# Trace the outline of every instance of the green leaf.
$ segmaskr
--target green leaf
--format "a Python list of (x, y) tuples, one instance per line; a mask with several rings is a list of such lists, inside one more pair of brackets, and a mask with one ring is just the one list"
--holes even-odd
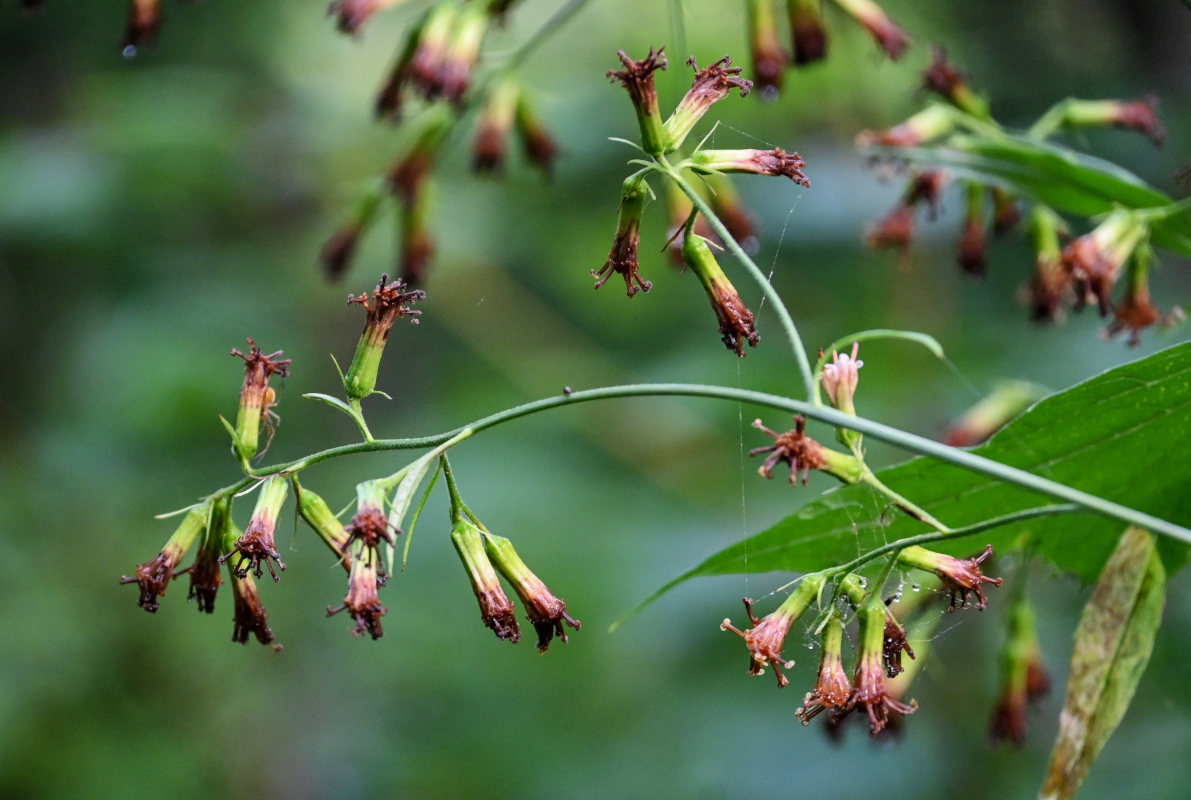
[[(980, 179), (988, 179), (1014, 192), (1061, 211), (1090, 217), (1106, 213), (1119, 206), (1136, 209), (1169, 206), (1174, 200), (1116, 164), (1057, 145), (1019, 136), (1008, 134), (996, 137), (956, 135), (933, 147), (905, 148), (880, 148), (885, 152), (917, 162), (946, 166), (961, 174)], [(1154, 244), (1191, 257), (1191, 214), (1179, 213), (1152, 224), (1152, 236)]]
[(307, 393), (302, 395), (302, 397), (319, 400), (346, 413), (354, 419), (356, 418), (356, 412), (344, 401), (336, 397), (321, 393)]
[(1066, 800), (1075, 794), (1091, 766), (1126, 711), (1150, 657), (1164, 606), (1166, 575), (1151, 534), (1133, 526), (1124, 532), (1083, 612), (1077, 632), (1065, 702), (1047, 776), (1040, 797), (1046, 800)]
[[(1109, 371), (1039, 402), (973, 452), (1184, 525), (1191, 523), (1191, 504), (1186, 501), (1186, 443), (1191, 432), (1191, 343), (1185, 343)], [(890, 541), (926, 532), (922, 524), (897, 511), (880, 495), (863, 484), (832, 489), (767, 530), (724, 549), (658, 592), (694, 577), (775, 571), (808, 572), (839, 565)], [(962, 527), (1047, 503), (1035, 493), (932, 459), (921, 457), (876, 473), (880, 480), (952, 527)], [(1031, 520), (984, 534), (978, 543), (957, 542), (938, 548), (960, 554), (990, 542), (1000, 551), (1026, 546), (1088, 582), (1096, 580), (1116, 541), (1119, 523), (1093, 515), (1075, 514)], [(1158, 547), (1170, 572), (1185, 562), (1188, 548), (1163, 538)]]

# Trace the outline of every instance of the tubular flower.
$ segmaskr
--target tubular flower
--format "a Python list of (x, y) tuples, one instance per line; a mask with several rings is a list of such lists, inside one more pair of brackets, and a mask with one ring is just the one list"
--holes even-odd
[(788, 177), (794, 182), (805, 187), (810, 187), (810, 181), (801, 169), (807, 163), (795, 152), (789, 153), (778, 147), (771, 150), (743, 149), (733, 150), (701, 150), (692, 155), (688, 161), (690, 167), (697, 172), (714, 172), (747, 173), (760, 175)]
[[(253, 635), (263, 645), (271, 644), (275, 637), (267, 622), (266, 610), (261, 603), (255, 582), (250, 574), (239, 575), (228, 565), (234, 592), (234, 625), (232, 641), (241, 644), (247, 644), (249, 636)], [(281, 650), (280, 645), (273, 645), (275, 650)]]
[(375, 565), (380, 561), (380, 545), (382, 541), (391, 546), (395, 546), (395, 535), (400, 535), (402, 531), (393, 529), (384, 510), (384, 505), (388, 488), (382, 481), (363, 481), (357, 485), (357, 511), (351, 522), (345, 529), (348, 535), (345, 547), (351, 553), (353, 561), (360, 557), (353, 545), (358, 544), (362, 548), (367, 560)]
[(980, 118), (989, 118), (989, 110), (987, 101), (975, 94), (968, 85), (964, 74), (948, 62), (945, 49), (937, 45), (932, 48), (932, 62), (923, 75), (923, 85), (927, 90), (932, 91), (964, 112)]
[(625, 69), (607, 71), (607, 77), (620, 82), (628, 92), (637, 114), (640, 129), (642, 148), (651, 155), (660, 155), (664, 149), (663, 123), (660, 114), (653, 74), (657, 70), (666, 68), (667, 60), (662, 47), (655, 52), (652, 46), (645, 59), (634, 61), (621, 49), (617, 54)]
[(1062, 304), (1071, 291), (1073, 275), (1065, 268), (1061, 254), (1060, 235), (1065, 232), (1065, 224), (1059, 216), (1045, 206), (1035, 206), (1030, 218), (1030, 230), (1036, 253), (1035, 272), (1028, 289), (1032, 319), (1041, 322), (1056, 322), (1063, 318)]
[(888, 690), (883, 662), (885, 624), (887, 617), (884, 605), (874, 594), (857, 612), (860, 628), (860, 645), (852, 691), (846, 704), (836, 716), (840, 717), (858, 706), (863, 706), (870, 722), (870, 734), (874, 736), (881, 732), (889, 721), (890, 712), (906, 715), (914, 713), (918, 707), (915, 701), (905, 704), (891, 697)]
[(160, 0), (130, 0), (129, 4), (126, 31), (123, 43), (123, 47), (127, 55), (134, 55), (139, 48), (154, 43), (161, 26), (162, 16), (160, 5)]
[(664, 125), (664, 151), (670, 152), (679, 148), (692, 129), (714, 104), (728, 95), (733, 88), (738, 89), (741, 97), (746, 96), (752, 88), (752, 82), (739, 77), (742, 67), (732, 67), (730, 56), (726, 56), (700, 70), (694, 57), (688, 58), (687, 63), (695, 72), (694, 83)]
[(276, 561), (279, 568), (283, 571), (287, 568), (280, 560), (274, 537), (276, 523), (288, 491), (288, 479), (279, 475), (274, 475), (264, 481), (251, 519), (243, 534), (235, 541), (229, 553), (220, 557), (219, 562), (228, 564), (237, 575), (244, 578), (251, 569), (257, 578), (262, 576), (261, 561), (268, 569), (275, 582), (280, 580), (269, 559)]
[(987, 545), (983, 553), (976, 557), (962, 559), (934, 552), (918, 546), (911, 546), (903, 549), (898, 555), (899, 562), (908, 567), (931, 572), (938, 576), (950, 594), (950, 611), (967, 606), (969, 592), (975, 592), (977, 599), (976, 606), (978, 610), (983, 610), (988, 603), (981, 586), (985, 582), (1000, 587), (1004, 580), (1000, 578), (989, 578), (981, 572), (979, 565), (993, 554), (992, 545)]
[(1175, 307), (1168, 315), (1163, 315), (1152, 303), (1149, 290), (1147, 277), (1149, 256), (1134, 259), (1129, 276), (1129, 286), (1125, 297), (1113, 309), (1114, 318), (1106, 329), (1106, 334), (1111, 337), (1125, 330), (1129, 330), (1128, 346), (1137, 346), (1140, 342), (1140, 331), (1155, 324), (1169, 325), (1178, 322), (1183, 316), (1182, 309)]
[(858, 369), (864, 366), (864, 362), (857, 359), (859, 342), (854, 342), (851, 354), (832, 353), (832, 362), (824, 366), (820, 376), (822, 386), (832, 405), (837, 409), (849, 414), (855, 415), (853, 399), (858, 383)]
[(238, 349), (231, 350), (231, 355), (241, 357), (245, 362), (245, 376), (242, 384), (235, 428), (233, 432), (233, 445), (239, 457), (245, 461), (256, 455), (259, 443), (259, 430), (263, 421), (270, 431), (276, 415), (270, 416), (275, 394), (268, 384), (272, 375), (276, 374), (288, 378), (290, 359), (280, 360), (283, 350), (266, 355), (249, 336), (250, 351), (246, 354)]
[(1069, 100), (1062, 104), (1059, 124), (1077, 127), (1096, 125), (1108, 125), (1138, 132), (1148, 137), (1155, 145), (1160, 146), (1165, 142), (1166, 130), (1157, 116), (1157, 98), (1151, 94), (1132, 101), (1117, 100)]
[(348, 295), (347, 305), (360, 304), (367, 313), (366, 325), (361, 335), (351, 364), (343, 380), (348, 397), (357, 400), (367, 396), (375, 390), (378, 370), (384, 347), (394, 323), (405, 316), (411, 316), (416, 324), (420, 311), (411, 310), (408, 306), (426, 297), (426, 293), (421, 290), (405, 291), (406, 285), (401, 279), (388, 283), (388, 274), (381, 277), (370, 299), (366, 291), (359, 296)]
[(549, 177), (552, 173), (553, 164), (558, 152), (558, 145), (549, 133), (524, 92), (520, 92), (518, 99), (514, 121), (517, 132), (521, 139), (526, 157)]
[(1072, 241), (1062, 252), (1062, 262), (1075, 281), (1077, 308), (1082, 306), (1089, 294), (1096, 298), (1101, 316), (1106, 316), (1110, 308), (1110, 295), (1124, 264), (1148, 236), (1148, 227), (1130, 211), (1122, 209), (1112, 212), (1091, 232)]
[(538, 636), (537, 646), (540, 653), (545, 653), (556, 634), (565, 645), (569, 641), (564, 628), (564, 623), (576, 630), (580, 630), (581, 622), (570, 617), (567, 613), (565, 602), (553, 594), (539, 578), (527, 567), (514, 550), (511, 542), (506, 538), (489, 534), (484, 537), (485, 551), (491, 562), (516, 591), (526, 610), (528, 619), (533, 625)]
[(153, 614), (159, 607), (157, 596), (163, 595), (178, 565), (194, 542), (206, 529), (211, 507), (204, 505), (190, 510), (155, 558), (138, 566), (133, 577), (121, 576), (120, 584), (136, 583), (139, 588), (138, 606)]
[(485, 551), (482, 531), (461, 517), (454, 524), (451, 531), (452, 541), (467, 572), (474, 593), (479, 605), (483, 622), (500, 640), (515, 643), (519, 640), (521, 632), (514, 613), (514, 606), (505, 593), (494, 568)]
[(1038, 385), (1023, 381), (1005, 381), (998, 384), (991, 393), (969, 408), (955, 424), (949, 427), (944, 437), (945, 443), (955, 447), (970, 447), (984, 442), (1003, 426), (1043, 396), (1044, 392)]
[(910, 44), (910, 40), (906, 32), (893, 22), (880, 6), (870, 0), (835, 0), (839, 6), (865, 28), (889, 57), (896, 61), (902, 56)]
[(819, 0), (786, 0), (789, 22), (792, 38), (793, 61), (796, 66), (803, 66), (825, 58), (827, 53), (828, 35), (821, 18)]
[(449, 43), (443, 58), (439, 75), (439, 85), (444, 96), (454, 104), (459, 105), (471, 84), (471, 73), (478, 59), (480, 51), (490, 20), (486, 3), (471, 3), (464, 6), (457, 16)]
[(1002, 657), (1002, 690), (990, 721), (990, 737), (993, 743), (1008, 740), (1019, 748), (1024, 744), (1027, 728), (1026, 710), (1029, 703), (1043, 696), (1049, 690), (1050, 678), (1041, 660), (1035, 629), (1033, 611), (1027, 600), (1017, 600), (1010, 610), (1008, 639)]
[(993, 215), (993, 233), (999, 236), (1016, 228), (1021, 218), (1021, 212), (1012, 195), (1001, 187), (992, 187), (991, 194), (994, 208)]
[(782, 84), (783, 72), (789, 60), (781, 45), (774, 10), (773, 0), (748, 0), (748, 18), (750, 51), (756, 85), (760, 88), (764, 99), (775, 97)]
[(409, 62), (409, 76), (412, 83), (427, 100), (432, 100), (442, 94), (444, 89), (444, 64), (450, 44), (452, 30), (460, 11), (455, 3), (439, 3), (432, 6), (416, 30), (416, 45)]
[(768, 428), (758, 419), (753, 422), (753, 427), (774, 437), (774, 445), (750, 449), (750, 456), (766, 453), (771, 453), (757, 470), (762, 477), (771, 478), (773, 469), (780, 461), (790, 466), (790, 484), (797, 484), (798, 472), (802, 472), (802, 481), (806, 486), (809, 470), (814, 469), (823, 470), (847, 483), (855, 483), (860, 477), (863, 466), (855, 457), (826, 448), (805, 434), (805, 418), (799, 415), (794, 417), (796, 429), (780, 434)]
[(652, 287), (652, 283), (642, 278), (639, 271), (638, 255), (640, 222), (648, 194), (648, 188), (643, 178), (629, 177), (624, 183), (618, 217), (617, 231), (613, 246), (605, 263), (600, 269), (591, 271), (592, 276), (596, 278), (595, 288), (600, 289), (614, 273), (620, 274), (625, 281), (627, 296), (631, 298), (640, 290), (648, 292)]
[(948, 179), (946, 173), (940, 170), (926, 170), (912, 177), (898, 203), (887, 216), (869, 231), (866, 237), (866, 244), (873, 249), (897, 249), (904, 256), (913, 236), (914, 224), (914, 209), (919, 205), (925, 205), (932, 220), (937, 215), (942, 191)]
[(699, 279), (716, 314), (723, 343), (730, 350), (743, 357), (743, 344), (746, 340), (750, 347), (756, 347), (760, 338), (754, 326), (754, 315), (744, 304), (735, 288), (719, 266), (705, 238), (689, 232), (684, 237), (682, 253), (685, 262)]
[(967, 186), (967, 207), (964, 224), (958, 245), (957, 260), (963, 272), (970, 275), (983, 276), (986, 270), (987, 260), (986, 254), (987, 238), (984, 216), (984, 188), (978, 184), (972, 183)]
[(375, 14), (397, 4), (401, 0), (337, 0), (328, 6), (328, 15), (336, 17), (336, 27), (340, 32), (350, 35), (356, 35), (361, 27)]
[(222, 583), (219, 558), (223, 553), (223, 546), (231, 526), (230, 513), (230, 497), (213, 504), (209, 522), (200, 540), (195, 560), (184, 572), (190, 573), (190, 582), (187, 600), (195, 600), (200, 613), (213, 613), (218, 590)]
[(752, 609), (752, 599), (746, 598), (742, 599), (752, 627), (745, 632), (732, 625), (730, 619), (724, 619), (720, 627), (741, 636), (750, 652), (749, 675), (760, 675), (764, 673), (763, 666), (773, 665), (779, 689), (788, 685), (788, 679), (780, 670), (793, 668), (795, 661), (782, 659), (781, 651), (791, 626), (817, 598), (825, 579), (816, 573), (805, 577), (799, 585), (774, 612), (761, 619), (756, 618)]
[(832, 614), (823, 635), (821, 656), (817, 682), (813, 690), (805, 695), (802, 706), (795, 712), (800, 721), (805, 725), (824, 710), (828, 710), (833, 714), (838, 714), (847, 703), (851, 695), (851, 681), (843, 666), (842, 659), (842, 644), (843, 624), (838, 612)]
[(931, 104), (926, 108), (897, 125), (884, 131), (862, 131), (856, 138), (857, 144), (863, 147), (877, 146), (892, 147), (914, 147), (941, 137), (951, 132), (955, 125), (955, 112), (943, 104)]
[(381, 617), (388, 611), (379, 603), (378, 588), (381, 582), (378, 569), (379, 557), (375, 551), (369, 549), (365, 544), (360, 544), (354, 549), (349, 576), (349, 588), (343, 604), (337, 607), (327, 607), (327, 617), (346, 610), (355, 621), (355, 627), (352, 631), (354, 636), (361, 637), (366, 631), (374, 641), (383, 635)]

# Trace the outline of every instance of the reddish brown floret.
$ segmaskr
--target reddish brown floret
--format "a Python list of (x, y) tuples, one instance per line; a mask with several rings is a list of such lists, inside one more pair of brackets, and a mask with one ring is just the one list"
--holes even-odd
[(902, 203), (898, 203), (890, 212), (868, 231), (865, 240), (868, 247), (875, 250), (894, 249), (904, 256), (913, 238), (915, 222), (913, 208)]
[(1155, 145), (1160, 146), (1164, 143), (1166, 135), (1166, 129), (1157, 117), (1157, 98), (1151, 94), (1140, 99), (1121, 103), (1117, 117), (1112, 121), (1115, 126), (1139, 132), (1148, 137)]
[(888, 678), (895, 678), (905, 670), (901, 663), (903, 650), (911, 659), (915, 659), (915, 653), (907, 641), (905, 629), (891, 616), (887, 616), (884, 630), (882, 659)]
[(638, 259), (639, 235), (637, 224), (615, 237), (614, 244), (604, 265), (598, 270), (593, 270), (592, 275), (597, 278), (594, 288), (600, 289), (614, 273), (621, 275), (625, 281), (627, 296), (631, 298), (640, 290), (648, 292), (652, 287), (652, 283), (640, 276)]
[(196, 601), (199, 613), (213, 613), (216, 596), (219, 588), (222, 584), (222, 579), (219, 564), (218, 552), (212, 548), (200, 547), (195, 562), (185, 570), (190, 576), (190, 582), (187, 599)]
[(271, 562), (275, 561), (283, 572), (287, 567), (280, 559), (274, 538), (274, 526), (267, 519), (254, 517), (250, 522), (243, 534), (236, 542), (231, 552), (219, 558), (219, 563), (227, 563), (230, 569), (239, 577), (244, 578), (250, 571), (257, 577), (261, 577), (263, 573), (261, 565), (262, 561), (268, 569), (274, 581), (280, 580)]
[(958, 263), (964, 273), (975, 276), (983, 276), (986, 270), (987, 262), (986, 247), (987, 243), (985, 228), (982, 220), (975, 218), (968, 218), (965, 222), (958, 245), (957, 258)]
[(138, 566), (134, 577), (122, 576), (120, 581), (121, 585), (133, 583), (138, 584), (140, 595), (137, 602), (138, 606), (153, 614), (160, 608), (156, 597), (163, 595), (183, 554), (179, 552), (173, 554), (162, 551), (155, 558)]
[[(234, 627), (232, 641), (241, 644), (246, 644), (251, 634), (263, 645), (273, 643), (274, 635), (267, 623), (267, 613), (260, 601), (255, 584), (232, 577), (236, 584), (234, 607)], [(275, 649), (281, 649), (275, 645)]]
[(923, 75), (923, 85), (927, 89), (954, 103), (959, 93), (966, 85), (966, 79), (963, 73), (947, 61), (946, 50), (942, 47), (937, 45), (932, 48), (932, 59), (931, 63)]
[(748, 616), (753, 627), (746, 631), (739, 630), (725, 618), (720, 629), (732, 631), (743, 638), (750, 653), (749, 675), (763, 675), (763, 667), (770, 664), (773, 668), (779, 688), (785, 687), (789, 681), (782, 672), (782, 668), (788, 669), (794, 666), (794, 661), (782, 659), (781, 652), (784, 642), (795, 617), (779, 611), (760, 619), (756, 618), (752, 610), (752, 598), (742, 598)]
[(567, 614), (565, 602), (551, 593), (539, 580), (536, 587), (522, 587), (518, 589), (529, 620), (534, 627), (538, 637), (537, 647), (540, 653), (545, 653), (549, 648), (551, 641), (557, 635), (565, 645), (569, 640), (563, 626), (564, 622), (575, 630), (580, 630), (581, 622), (573, 619)]
[(757, 150), (751, 160), (756, 167), (748, 171), (763, 175), (788, 177), (794, 182), (805, 187), (810, 187), (810, 181), (801, 168), (807, 165), (797, 152), (787, 152), (780, 148), (775, 148), (767, 151)]
[(338, 279), (345, 273), (353, 257), (358, 241), (360, 232), (357, 225), (347, 225), (336, 231), (333, 235), (324, 245), (320, 254), (320, 260), (329, 278)]
[(796, 425), (795, 429), (780, 434), (764, 426), (759, 419), (754, 421), (752, 426), (774, 437), (774, 445), (751, 449), (748, 455), (753, 456), (763, 453), (770, 453), (758, 470), (763, 477), (772, 478), (772, 472), (777, 463), (786, 463), (790, 468), (790, 484), (797, 483), (798, 473), (802, 472), (802, 482), (806, 486), (809, 470), (820, 469), (827, 465), (822, 453), (822, 445), (805, 435), (805, 418), (800, 415), (794, 417)]
[(624, 67), (624, 70), (609, 70), (606, 74), (609, 78), (620, 82), (629, 93), (635, 108), (656, 108), (658, 103), (653, 74), (657, 70), (666, 68), (667, 62), (663, 47), (656, 51), (651, 47), (646, 58), (636, 61), (630, 58), (624, 50), (618, 50), (617, 54)]
[(717, 317), (722, 341), (729, 350), (734, 352), (739, 356), (743, 356), (743, 344), (746, 340), (750, 347), (757, 347), (760, 338), (755, 328), (755, 323), (753, 314), (730, 284), (717, 284), (713, 287), (714, 297), (709, 292), (709, 298)]
[(1088, 234), (1072, 241), (1062, 252), (1062, 259), (1064, 267), (1073, 279), (1076, 291), (1076, 309), (1081, 308), (1087, 301), (1089, 295), (1095, 298), (1101, 316), (1107, 316), (1111, 306), (1111, 293), (1119, 275), (1121, 265), (1107, 258), (1092, 235)]
[[(983, 610), (987, 605), (987, 599), (983, 593), (981, 585), (986, 582), (998, 587), (1003, 584), (1003, 578), (989, 578), (981, 572), (979, 565), (993, 554), (993, 546), (987, 545), (985, 551), (978, 556), (968, 559), (945, 557), (946, 561), (936, 572), (950, 594), (949, 612), (967, 606), (969, 593), (974, 592), (977, 598), (976, 609)], [(957, 606), (957, 595), (960, 601)]]
[(426, 293), (421, 290), (405, 291), (407, 285), (401, 280), (388, 282), (388, 274), (383, 274), (370, 298), (367, 291), (358, 296), (348, 295), (347, 305), (357, 304), (362, 306), (367, 313), (366, 331), (373, 342), (385, 342), (395, 321), (405, 316), (417, 317), (421, 312), (407, 307), (426, 297)]
[(841, 713), (851, 696), (851, 682), (844, 668), (839, 653), (830, 654), (825, 651), (819, 669), (817, 682), (813, 691), (806, 694), (801, 708), (796, 711), (796, 715), (803, 724), (808, 724), (812, 719), (825, 710), (830, 711), (829, 718)]
[(349, 580), (349, 589), (343, 604), (337, 607), (327, 607), (327, 617), (346, 610), (355, 622), (355, 627), (352, 631), (353, 636), (360, 637), (367, 632), (374, 641), (383, 635), (382, 617), (388, 610), (379, 603), (378, 590), (379, 581), (375, 567), (364, 567), (354, 570)]
[(819, 17), (815, 14), (801, 13), (793, 13), (790, 20), (793, 45), (793, 63), (797, 66), (803, 66), (824, 59), (827, 53), (828, 43), (828, 34)]
[(740, 66), (732, 67), (730, 56), (726, 55), (700, 71), (694, 56), (687, 59), (687, 63), (695, 72), (694, 82), (680, 103), (678, 108), (688, 108), (698, 110), (705, 110), (724, 97), (734, 88), (738, 89), (741, 97), (746, 96), (753, 86), (752, 81), (739, 77), (743, 70)]
[(907, 715), (914, 713), (918, 706), (914, 700), (909, 704), (902, 703), (890, 696), (880, 658), (862, 658), (856, 670), (852, 692), (846, 704), (837, 715), (841, 717), (857, 706), (862, 706), (867, 714), (870, 725), (870, 734), (874, 736), (881, 732), (889, 722), (891, 712), (896, 714)]

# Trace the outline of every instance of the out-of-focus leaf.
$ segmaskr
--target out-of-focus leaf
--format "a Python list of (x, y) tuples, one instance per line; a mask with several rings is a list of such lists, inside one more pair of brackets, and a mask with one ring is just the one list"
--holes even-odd
[[(1013, 192), (1033, 199), (1057, 210), (1085, 216), (1104, 214), (1119, 206), (1136, 209), (1168, 206), (1176, 201), (1118, 165), (1050, 143), (1013, 135), (994, 138), (958, 135), (935, 147), (893, 148), (883, 150), (916, 162), (946, 166), (962, 174), (992, 180)], [(1178, 213), (1152, 225), (1152, 238), (1156, 245), (1191, 257), (1191, 214)]]
[[(1184, 343), (1109, 371), (1039, 402), (973, 452), (1184, 525), (1191, 523), (1191, 504), (1187, 504), (1183, 449), (1191, 431), (1191, 343)], [(657, 595), (692, 577), (774, 571), (807, 572), (841, 564), (886, 542), (924, 532), (924, 525), (894, 510), (885, 499), (864, 485), (833, 488), (769, 529), (726, 548), (662, 588)], [(922, 456), (876, 473), (881, 481), (952, 527), (966, 526), (1045, 503), (1038, 494)], [(1078, 514), (1044, 518), (1004, 527), (980, 537), (1002, 551), (1025, 545), (1087, 582), (1095, 581), (1116, 541), (1119, 523), (1098, 516)], [(1187, 547), (1164, 539), (1158, 545), (1168, 571), (1176, 569), (1186, 561)], [(961, 553), (975, 546), (962, 540), (944, 549)]]
[(1150, 533), (1138, 528), (1128, 528), (1106, 564), (1090, 600), (1085, 607), (1077, 631), (1066, 697), (1049, 769), (1040, 797), (1044, 800), (1066, 800), (1075, 794), (1093, 763), (1127, 709), (1149, 659), (1164, 606), (1166, 575)]

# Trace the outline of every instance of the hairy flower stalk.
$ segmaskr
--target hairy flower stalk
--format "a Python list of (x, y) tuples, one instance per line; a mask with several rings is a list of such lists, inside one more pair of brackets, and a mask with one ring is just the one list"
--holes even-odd
[(231, 350), (231, 355), (241, 357), (245, 362), (245, 375), (241, 389), (236, 424), (233, 430), (233, 446), (239, 458), (246, 462), (256, 455), (259, 444), (259, 433), (262, 421), (271, 426), (270, 410), (276, 395), (269, 385), (269, 379), (275, 374), (286, 378), (289, 374), (290, 359), (280, 360), (283, 350), (265, 355), (250, 336), (247, 340), (251, 348), (247, 354), (237, 349)]
[(731, 631), (742, 637), (750, 654), (749, 675), (762, 675), (767, 664), (773, 667), (779, 688), (788, 686), (788, 680), (781, 670), (793, 668), (795, 661), (782, 659), (781, 652), (785, 640), (793, 623), (798, 620), (818, 597), (825, 580), (824, 576), (816, 573), (804, 577), (797, 587), (774, 612), (761, 619), (754, 617), (751, 598), (744, 598), (743, 602), (752, 627), (746, 632), (736, 628), (727, 617), (720, 625), (721, 630)]
[(1001, 656), (1001, 693), (989, 722), (989, 735), (993, 743), (1009, 740), (1016, 747), (1024, 746), (1026, 739), (1026, 708), (1032, 702), (1043, 696), (1050, 688), (1050, 677), (1041, 659), (1034, 622), (1034, 609), (1025, 598), (1015, 601), (1009, 609), (1009, 636)]
[(761, 339), (755, 328), (753, 314), (744, 304), (737, 291), (718, 264), (705, 238), (688, 230), (683, 238), (683, 260), (693, 271), (704, 288), (718, 321), (722, 340), (728, 349), (743, 358), (743, 344), (747, 341), (750, 347), (756, 347)]
[(944, 587), (950, 594), (949, 611), (966, 607), (969, 593), (974, 592), (977, 598), (976, 607), (982, 611), (988, 604), (982, 589), (982, 583), (989, 583), (997, 587), (1002, 585), (1004, 579), (987, 577), (981, 571), (979, 565), (993, 555), (993, 547), (989, 544), (979, 556), (963, 559), (931, 551), (917, 545), (903, 548), (898, 555), (898, 562), (907, 567), (934, 573), (943, 583)]
[(1089, 296), (1096, 298), (1101, 316), (1107, 316), (1111, 306), (1111, 293), (1124, 264), (1148, 237), (1148, 227), (1136, 213), (1126, 209), (1119, 209), (1110, 213), (1093, 231), (1074, 240), (1062, 252), (1063, 264), (1075, 281), (1077, 309), (1086, 303)]
[(957, 261), (962, 271), (968, 275), (981, 276), (985, 274), (987, 263), (987, 238), (985, 216), (985, 187), (976, 183), (969, 183), (966, 187), (966, 210), (964, 222), (957, 250)]
[(624, 182), (619, 210), (616, 237), (605, 264), (598, 270), (592, 270), (591, 275), (596, 278), (595, 288), (600, 289), (614, 273), (621, 275), (625, 282), (627, 296), (631, 298), (640, 290), (648, 292), (653, 284), (640, 276), (638, 259), (640, 222), (650, 190), (642, 177), (631, 176)]
[(851, 681), (842, 663), (842, 651), (843, 621), (838, 611), (833, 611), (828, 621), (821, 640), (821, 655), (817, 681), (813, 690), (806, 693), (801, 707), (794, 713), (805, 726), (816, 716), (826, 710), (833, 716), (840, 715), (851, 696)]
[(885, 53), (893, 60), (898, 60), (909, 46), (910, 40), (906, 32), (893, 22), (882, 8), (871, 0), (836, 0), (836, 3), (866, 29)]
[(320, 495), (304, 487), (300, 487), (297, 491), (298, 513), (343, 564), (346, 569), (350, 569), (351, 556), (348, 545), (351, 535)]
[(874, 592), (858, 610), (860, 647), (853, 682), (852, 691), (847, 702), (839, 713), (833, 716), (841, 717), (858, 706), (863, 707), (869, 719), (871, 735), (876, 736), (888, 723), (891, 713), (906, 715), (914, 713), (918, 707), (915, 701), (905, 704), (893, 698), (889, 693), (884, 663), (885, 631), (887, 612), (883, 602)]
[(565, 602), (553, 594), (546, 586), (522, 561), (507, 538), (496, 536), (489, 533), (484, 536), (485, 552), (493, 565), (511, 586), (519, 597), (538, 636), (537, 646), (540, 653), (545, 653), (556, 634), (565, 645), (569, 641), (564, 628), (564, 623), (576, 630), (581, 629), (581, 622), (570, 617), (567, 613)]
[(346, 610), (356, 623), (352, 633), (355, 637), (361, 637), (366, 631), (374, 641), (384, 635), (381, 619), (387, 610), (379, 601), (378, 588), (381, 583), (379, 568), (380, 560), (376, 550), (361, 542), (353, 549), (349, 577), (349, 587), (343, 604), (337, 607), (328, 607), (326, 612), (329, 617)]
[(838, 452), (827, 448), (805, 435), (805, 418), (800, 415), (794, 417), (795, 428), (780, 434), (766, 427), (760, 419), (754, 420), (753, 427), (774, 437), (774, 444), (750, 450), (749, 456), (769, 453), (757, 473), (766, 478), (771, 478), (774, 467), (779, 463), (786, 463), (790, 469), (790, 484), (796, 484), (800, 472), (803, 484), (807, 483), (809, 470), (815, 469), (827, 472), (847, 484), (857, 483), (866, 472), (863, 463), (853, 455)]
[(524, 152), (528, 160), (539, 168), (548, 176), (552, 175), (554, 161), (557, 156), (559, 148), (553, 137), (549, 133), (526, 93), (523, 89), (518, 97), (514, 121), (517, 133), (522, 142)]
[(624, 70), (611, 70), (606, 73), (607, 77), (620, 82), (629, 94), (637, 115), (641, 137), (641, 144), (646, 153), (655, 156), (662, 154), (664, 150), (663, 123), (660, 112), (653, 74), (657, 70), (666, 68), (667, 62), (663, 47), (656, 51), (651, 47), (647, 57), (636, 62), (621, 49), (617, 54), (623, 66)]
[(211, 511), (209, 504), (190, 509), (155, 558), (138, 566), (133, 577), (121, 576), (120, 584), (136, 583), (139, 589), (138, 606), (152, 613), (159, 609), (158, 596), (163, 595), (178, 566), (188, 550), (206, 529)]
[(792, 40), (793, 63), (797, 66), (803, 66), (825, 58), (827, 53), (828, 35), (821, 17), (820, 0), (786, 0), (787, 13)]
[(387, 274), (382, 276), (371, 296), (366, 291), (359, 296), (348, 295), (347, 305), (360, 304), (367, 313), (366, 324), (358, 343), (352, 362), (343, 379), (344, 388), (349, 398), (356, 400), (366, 397), (374, 392), (381, 358), (391, 330), (396, 321), (406, 316), (416, 318), (421, 312), (407, 307), (427, 296), (423, 290), (405, 291), (406, 285), (400, 279), (389, 283)]
[(695, 72), (694, 82), (675, 110), (663, 125), (664, 152), (671, 152), (681, 147), (687, 135), (714, 104), (728, 95), (733, 88), (738, 89), (741, 97), (746, 96), (752, 88), (752, 82), (739, 77), (742, 67), (732, 67), (730, 57), (726, 55), (700, 71), (693, 56), (686, 62)]
[(275, 526), (289, 489), (289, 479), (278, 474), (263, 480), (253, 514), (248, 525), (227, 554), (220, 557), (220, 563), (227, 563), (240, 578), (246, 576), (250, 570), (259, 578), (262, 574), (261, 562), (266, 566), (275, 582), (280, 580), (270, 560), (275, 561), (282, 572), (287, 568), (281, 561), (275, 543)]
[(739, 173), (786, 177), (804, 187), (809, 187), (811, 183), (801, 168), (807, 165), (797, 152), (788, 153), (780, 148), (769, 150), (746, 149), (724, 150), (699, 150), (688, 159), (687, 164), (696, 173), (714, 173), (718, 172)]
[(782, 84), (783, 73), (789, 61), (780, 41), (774, 5), (774, 0), (748, 0), (747, 8), (750, 49), (755, 84), (760, 88), (763, 99), (770, 99), (776, 96)]
[(484, 532), (461, 516), (455, 520), (451, 530), (451, 539), (463, 564), (480, 608), (481, 617), (484, 623), (500, 640), (515, 643), (519, 640), (521, 633), (514, 612), (514, 607), (501, 586), (498, 575), (486, 552), (484, 541)]

